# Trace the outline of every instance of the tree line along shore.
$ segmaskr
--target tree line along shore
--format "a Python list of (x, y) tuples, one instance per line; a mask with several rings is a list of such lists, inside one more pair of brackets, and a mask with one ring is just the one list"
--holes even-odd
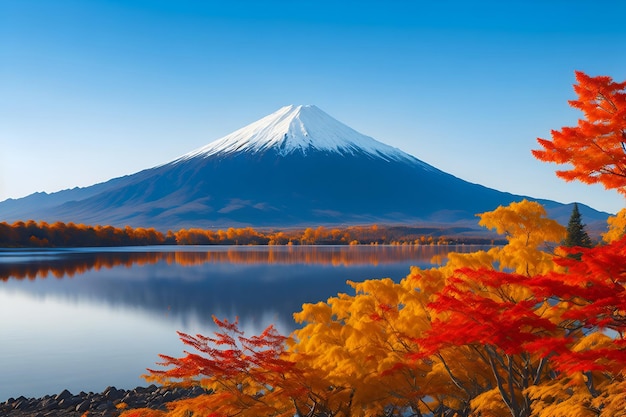
[(92, 226), (81, 224), (57, 222), (51, 224), (31, 220), (11, 223), (0, 222), (0, 248), (81, 247), (143, 246), (148, 245), (336, 245), (381, 244), (439, 245), (458, 244), (502, 244), (492, 238), (478, 235), (455, 235), (454, 230), (434, 227), (399, 226), (383, 226), (377, 225), (337, 227), (333, 228), (323, 226), (280, 230), (258, 230), (251, 227), (212, 230), (196, 228), (182, 229), (175, 232), (170, 230), (164, 233), (153, 228), (133, 228), (129, 226), (122, 228), (105, 225)]

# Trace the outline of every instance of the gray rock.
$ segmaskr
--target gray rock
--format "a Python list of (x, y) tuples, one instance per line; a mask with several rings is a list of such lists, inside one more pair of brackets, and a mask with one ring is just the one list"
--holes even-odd
[(51, 411), (59, 408), (58, 402), (53, 398), (46, 398), (41, 402), (39, 406), (39, 410), (47, 411)]
[(75, 411), (80, 412), (82, 412), (81, 413), (86, 411), (89, 410), (91, 404), (90, 400), (85, 400), (76, 406)]
[(81, 417), (84, 412), (89, 411), (91, 417), (117, 417), (120, 412), (115, 406), (121, 402), (127, 403), (129, 409), (146, 407), (154, 409), (165, 410), (165, 403), (184, 398), (191, 398), (208, 392), (200, 387), (185, 388), (177, 387), (158, 387), (154, 385), (146, 387), (140, 387), (130, 390), (118, 389), (114, 387), (107, 387), (102, 393), (84, 392), (73, 396), (67, 389), (57, 395), (47, 395), (37, 399), (33, 398), (29, 399), (22, 396), (15, 398), (11, 398), (4, 403), (0, 403), (0, 417)]
[(73, 395), (66, 389), (65, 389), (55, 397), (55, 400), (59, 401), (73, 397)]
[(81, 402), (83, 402), (82, 401), (81, 397), (77, 396), (73, 396), (71, 397), (62, 399), (58, 402), (59, 408), (64, 409), (75, 408), (75, 406)]
[(24, 410), (28, 408), (29, 406), (29, 402), (26, 398), (22, 397), (19, 397), (13, 404), (13, 408), (17, 410)]
[(95, 409), (97, 410), (95, 411), (102, 411), (113, 410), (115, 409), (115, 405), (110, 401), (106, 401), (96, 405)]
[(123, 398), (125, 393), (124, 391), (116, 389), (115, 387), (107, 387), (103, 393), (104, 397), (109, 400), (114, 401)]

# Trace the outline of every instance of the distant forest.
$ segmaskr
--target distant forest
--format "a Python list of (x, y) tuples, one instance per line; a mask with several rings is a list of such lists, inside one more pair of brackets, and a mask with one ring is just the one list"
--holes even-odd
[(226, 230), (182, 229), (176, 232), (169, 231), (165, 234), (153, 228), (118, 228), (110, 226), (91, 226), (80, 224), (57, 222), (51, 224), (30, 220), (26, 222), (21, 221), (10, 224), (4, 222), (0, 223), (0, 247), (11, 248), (55, 247), (98, 247), (164, 245), (332, 245), (387, 244), (442, 245), (455, 244), (497, 244), (502, 243), (488, 238), (480, 237), (454, 237), (445, 235), (446, 229), (422, 227), (368, 225), (370, 226), (350, 226), (343, 228), (329, 228), (322, 226), (315, 228), (259, 231), (250, 227), (240, 228), (230, 228)]

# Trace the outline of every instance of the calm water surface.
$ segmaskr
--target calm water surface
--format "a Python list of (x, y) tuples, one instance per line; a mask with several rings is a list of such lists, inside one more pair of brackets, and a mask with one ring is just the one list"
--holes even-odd
[(147, 384), (140, 376), (157, 362), (159, 353), (181, 356), (183, 347), (175, 331), (209, 334), (215, 330), (211, 317), (234, 319), (239, 317), (241, 327), (249, 337), (273, 323), (285, 335), (297, 327), (291, 316), (305, 303), (325, 300), (339, 292), (353, 293), (345, 282), (385, 277), (399, 280), (407, 275), (412, 265), (427, 267), (434, 255), (445, 255), (448, 251), (469, 252), (484, 248), (479, 246), (430, 246), (214, 247), (169, 247), (26, 250), (0, 250), (0, 402), (17, 396), (35, 397), (59, 393), (66, 388), (76, 394), (82, 391), (101, 391), (109, 385), (127, 389)]

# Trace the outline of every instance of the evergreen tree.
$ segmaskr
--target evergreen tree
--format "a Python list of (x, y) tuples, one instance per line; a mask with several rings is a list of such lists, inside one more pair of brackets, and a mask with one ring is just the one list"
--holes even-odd
[(591, 239), (585, 230), (585, 225), (582, 223), (580, 214), (577, 203), (574, 203), (572, 213), (568, 223), (566, 237), (562, 245), (568, 247), (578, 246), (580, 247), (591, 248), (593, 244)]

